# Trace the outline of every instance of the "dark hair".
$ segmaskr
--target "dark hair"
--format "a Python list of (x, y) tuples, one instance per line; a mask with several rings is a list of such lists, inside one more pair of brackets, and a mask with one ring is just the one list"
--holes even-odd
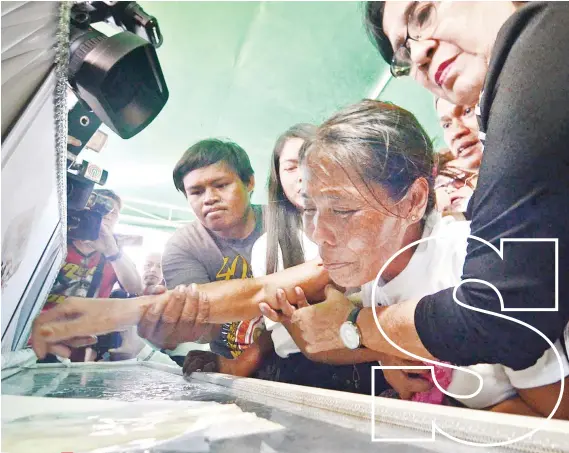
[(385, 1), (368, 1), (365, 5), (365, 11), (364, 24), (368, 35), (370, 39), (376, 47), (384, 60), (390, 65), (394, 55), (393, 47), (383, 29), (383, 18), (385, 6)]
[(455, 160), (455, 156), (451, 153), (453, 152), (448, 148), (443, 148), (434, 153), (433, 159), (434, 159), (435, 176), (439, 174), (441, 170), (445, 168), (449, 162)]
[(473, 176), (478, 174), (478, 170), (472, 170), (454, 165), (453, 162), (457, 159), (448, 148), (443, 149), (434, 154), (435, 169), (434, 173), (435, 183), (437, 177), (442, 176), (449, 178), (455, 181), (465, 182)]
[(185, 194), (183, 179), (191, 171), (221, 162), (225, 163), (236, 172), (239, 177), (246, 185), (254, 174), (248, 155), (240, 146), (233, 142), (210, 138), (197, 142), (188, 149), (176, 165), (173, 171), (173, 179), (176, 189)]
[(286, 142), (291, 139), (296, 138), (304, 140), (303, 148), (316, 132), (316, 126), (308, 124), (298, 124), (291, 127), (278, 138), (273, 150), (268, 185), (269, 201), (265, 216), (265, 227), (267, 234), (267, 241), (266, 264), (267, 274), (277, 272), (279, 245), (283, 258), (284, 269), (300, 264), (304, 262), (304, 253), (298, 232), (302, 230), (302, 215), (285, 195), (279, 176), (281, 154)]
[(119, 210), (122, 210), (123, 204), (122, 205), (122, 200), (114, 191), (107, 189), (97, 189), (93, 191), (97, 195), (109, 198), (117, 202), (119, 206)]
[(427, 134), (412, 113), (393, 104), (372, 100), (365, 100), (341, 110), (318, 128), (316, 136), (306, 150), (304, 159), (308, 158), (315, 151), (321, 151), (343, 168), (354, 169), (368, 187), (370, 183), (377, 183), (385, 187), (391, 198), (397, 201), (403, 198), (413, 183), (420, 178), (425, 178), (429, 185), (429, 196), (425, 214), (429, 213), (434, 208), (435, 202), (433, 187), (433, 170), (434, 160), (432, 143)]

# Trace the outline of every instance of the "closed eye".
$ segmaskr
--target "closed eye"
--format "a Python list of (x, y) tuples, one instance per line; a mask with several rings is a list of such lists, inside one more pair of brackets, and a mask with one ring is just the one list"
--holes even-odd
[(334, 209), (333, 211), (335, 215), (338, 215), (342, 217), (349, 217), (359, 211), (355, 210), (338, 210)]

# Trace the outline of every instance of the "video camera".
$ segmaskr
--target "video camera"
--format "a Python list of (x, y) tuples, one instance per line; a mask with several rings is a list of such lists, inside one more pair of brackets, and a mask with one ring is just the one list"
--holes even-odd
[[(157, 19), (147, 14), (135, 1), (97, 1), (75, 3), (71, 10), (70, 47), (68, 74), (68, 82), (78, 101), (68, 115), (69, 136), (74, 137), (76, 142), (68, 143), (67, 163), (68, 236), (73, 239), (97, 240), (102, 217), (112, 209), (110, 200), (92, 193), (95, 184), (104, 185), (108, 175), (106, 171), (86, 161), (77, 161), (78, 155), (103, 123), (125, 140), (139, 133), (153, 121), (167, 102), (169, 93), (155, 49), (161, 46), (163, 39)], [(92, 24), (105, 22), (124, 31), (109, 37), (93, 28)]]

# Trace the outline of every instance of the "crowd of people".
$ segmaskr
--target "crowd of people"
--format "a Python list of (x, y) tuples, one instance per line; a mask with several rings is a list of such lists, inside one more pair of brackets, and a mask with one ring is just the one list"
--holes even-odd
[[(73, 243), (57, 284), (68, 282), (72, 266), (83, 269), (81, 276), (104, 274), (83, 293), (54, 288), (48, 309), (34, 321), (31, 343), (38, 357), (68, 357), (96, 342), (95, 336), (123, 330), (123, 349), (140, 360), (171, 360), (165, 353), (188, 341), (208, 345), (208, 350), (190, 350), (181, 364), (185, 373), (214, 372), (337, 390), (519, 414), (569, 419), (569, 381), (567, 280), (563, 278), (569, 250), (564, 208), (569, 192), (565, 171), (569, 166), (569, 130), (564, 125), (569, 119), (569, 67), (559, 63), (569, 48), (569, 8), (562, 3), (487, 2), (367, 2), (365, 26), (394, 77), (410, 76), (432, 93), (447, 148), (437, 151), (414, 115), (396, 105), (367, 99), (341, 109), (319, 125), (295, 124), (277, 139), (272, 154), (266, 207), (250, 203), (256, 179), (247, 152), (234, 142), (208, 138), (190, 146), (173, 169), (174, 185), (187, 199), (198, 220), (174, 232), (161, 257), (150, 256), (143, 283), (131, 277), (132, 265), (113, 242), (110, 224), (103, 238), (88, 244)], [(402, 367), (385, 370), (372, 388), (371, 367), (378, 364)], [(124, 291), (123, 300), (107, 298), (116, 280)], [(434, 372), (403, 367), (431, 364)]]

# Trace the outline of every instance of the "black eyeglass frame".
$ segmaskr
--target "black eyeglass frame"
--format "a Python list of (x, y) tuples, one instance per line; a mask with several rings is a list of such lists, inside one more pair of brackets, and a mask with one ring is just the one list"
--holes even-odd
[[(436, 6), (436, 2), (425, 2), (434, 16), (430, 17), (429, 18), (431, 30), (427, 35), (421, 37), (421, 30), (420, 26), (413, 35), (409, 30), (411, 23), (415, 23), (417, 19), (414, 15), (418, 12), (424, 11), (424, 9), (418, 9), (419, 3), (421, 2), (415, 2), (407, 16), (406, 37), (403, 43), (394, 53), (390, 66), (391, 75), (396, 78), (410, 75), (412, 64), (411, 53), (408, 42), (410, 40), (418, 42), (422, 40), (429, 39), (433, 34), (436, 28), (432, 26), (435, 23), (437, 10)], [(403, 64), (397, 62), (403, 62)]]

